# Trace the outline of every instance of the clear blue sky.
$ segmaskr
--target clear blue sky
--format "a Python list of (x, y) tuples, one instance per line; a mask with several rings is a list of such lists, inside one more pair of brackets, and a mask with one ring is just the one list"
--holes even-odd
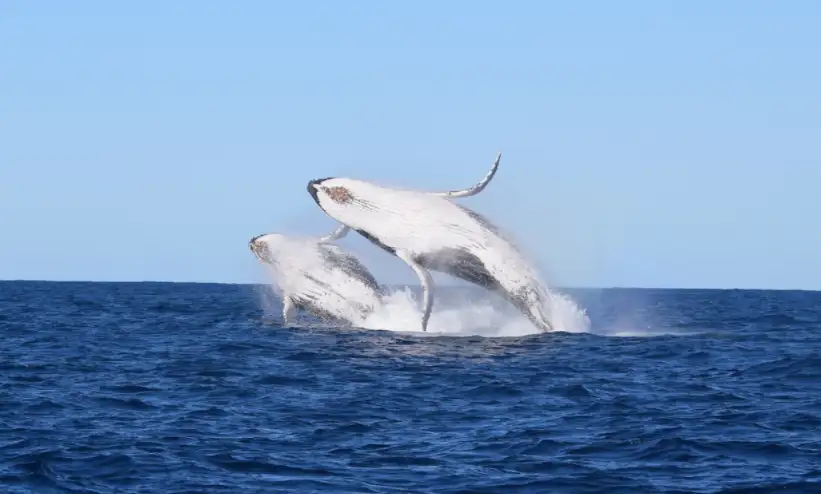
[[(7, 0), (0, 3), (0, 279), (102, 280), (255, 281), (259, 267), (246, 247), (249, 237), (266, 231), (322, 234), (335, 225), (312, 202), (304, 187), (310, 178), (340, 174), (398, 185), (441, 190), (464, 187), (481, 178), (500, 149), (504, 156), (497, 178), (480, 197), (462, 200), (513, 232), (557, 284), (581, 286), (821, 288), (821, 1), (565, 2), (450, 1), (446, 2), (105, 1), (39, 2)], [(343, 243), (361, 255), (383, 281), (413, 281), (410, 269), (362, 241), (350, 238)]]

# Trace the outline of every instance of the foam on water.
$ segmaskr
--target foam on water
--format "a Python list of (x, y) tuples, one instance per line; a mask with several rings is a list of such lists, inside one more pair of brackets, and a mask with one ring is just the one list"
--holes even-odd
[[(411, 289), (405, 287), (390, 292), (384, 297), (382, 306), (366, 318), (359, 329), (392, 331), (423, 336), (464, 336), (511, 337), (532, 335), (542, 333), (527, 318), (511, 307), (502, 307), (507, 303), (503, 301), (495, 303), (485, 300), (475, 300), (466, 297), (456, 301), (437, 299), (434, 308), (427, 331), (422, 331), (420, 327), (421, 312), (418, 299)], [(551, 295), (551, 305), (552, 323), (557, 331), (576, 332), (587, 332), (590, 328), (590, 321), (585, 310), (579, 307), (571, 298), (558, 292)], [(273, 296), (280, 302), (279, 291), (272, 280), (265, 293), (260, 293), (260, 303), (265, 311), (275, 315), (279, 309), (274, 303)]]
[(618, 329), (612, 328), (600, 331), (596, 331), (597, 334), (610, 337), (625, 337), (640, 338), (664, 336), (687, 336), (700, 333), (696, 331), (687, 331), (647, 327), (649, 328), (625, 328), (617, 327)]
[[(523, 336), (542, 333), (528, 319), (515, 310), (501, 308), (487, 301), (478, 301), (467, 299), (446, 303), (441, 300), (437, 300), (427, 331), (423, 332), (420, 327), (420, 315), (419, 304), (413, 292), (405, 288), (396, 291), (385, 297), (382, 308), (367, 318), (364, 325), (365, 329), (378, 329), (434, 336), (469, 336), (506, 337)], [(587, 332), (591, 326), (586, 312), (567, 296), (553, 293), (551, 300), (552, 323), (557, 330), (571, 332)]]

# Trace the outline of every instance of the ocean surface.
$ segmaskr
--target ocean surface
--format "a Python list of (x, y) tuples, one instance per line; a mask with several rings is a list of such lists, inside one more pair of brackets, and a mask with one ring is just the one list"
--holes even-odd
[(589, 332), (538, 334), (502, 337), (438, 335), (311, 326), (282, 329), (276, 303), (266, 302), (264, 286), (205, 284), (0, 282), (0, 493), (278, 493), (282, 492), (421, 493), (560, 493), (821, 492), (821, 292), (655, 290), (567, 290), (593, 321)]

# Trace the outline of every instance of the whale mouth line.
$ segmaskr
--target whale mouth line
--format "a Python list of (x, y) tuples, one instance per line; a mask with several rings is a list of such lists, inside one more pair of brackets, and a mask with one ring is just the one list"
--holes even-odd
[(318, 194), (317, 190), (315, 186), (317, 183), (317, 181), (313, 180), (309, 182), (307, 186), (307, 190), (310, 195), (317, 205), (321, 208), (321, 205), (319, 201)]
[(318, 188), (322, 182), (331, 179), (335, 177), (324, 177), (310, 180), (307, 185), (306, 188), (308, 192), (319, 207), (324, 210), (320, 202), (318, 195)]
[(249, 240), (249, 247), (250, 245), (253, 250), (253, 247), (259, 239), (266, 235), (264, 234), (260, 234), (253, 237)]

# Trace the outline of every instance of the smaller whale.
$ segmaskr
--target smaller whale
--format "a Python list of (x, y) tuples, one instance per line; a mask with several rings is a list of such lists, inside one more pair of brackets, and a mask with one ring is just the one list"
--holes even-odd
[(340, 229), (321, 237), (303, 237), (289, 236), (277, 233), (267, 233), (250, 239), (249, 247), (258, 260), (268, 267), (281, 294), (283, 303), (282, 315), (285, 326), (292, 323), (297, 309), (301, 309), (324, 321), (361, 327), (367, 317), (382, 305), (383, 290), (372, 274), (356, 257), (330, 242), (337, 238)]

